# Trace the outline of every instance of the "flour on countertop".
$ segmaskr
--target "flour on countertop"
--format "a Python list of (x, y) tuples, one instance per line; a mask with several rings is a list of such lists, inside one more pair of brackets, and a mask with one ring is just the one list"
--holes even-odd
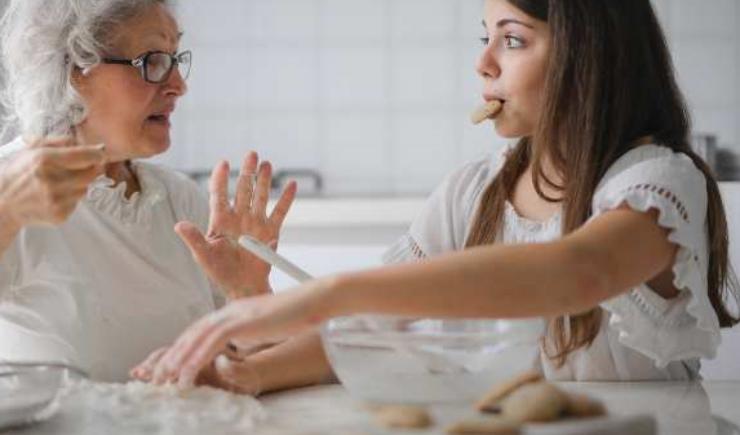
[(99, 383), (84, 380), (72, 382), (64, 389), (62, 402), (68, 406), (81, 407), (83, 412), (96, 414), (96, 418), (103, 418), (119, 429), (125, 428), (131, 433), (152, 434), (217, 433), (221, 434), (244, 433), (254, 429), (257, 424), (266, 418), (266, 413), (260, 403), (251, 396), (239, 395), (209, 387), (200, 387), (187, 391), (182, 391), (173, 385), (160, 386), (139, 382), (131, 382), (124, 384), (113, 384)]

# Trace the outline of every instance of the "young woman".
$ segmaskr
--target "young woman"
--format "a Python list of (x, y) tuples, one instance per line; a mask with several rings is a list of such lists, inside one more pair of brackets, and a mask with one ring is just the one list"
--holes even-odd
[[(486, 34), (477, 72), (483, 80), (483, 100), (504, 103), (494, 125), (501, 136), (520, 139), (501, 159), (488, 159), (466, 165), (443, 181), (407, 234), (388, 254), (389, 261), (403, 264), (316, 280), (289, 292), (234, 302), (190, 327), (169, 350), (151, 358), (134, 373), (157, 382), (191, 383), (235, 339), (259, 341), (293, 337), (280, 345), (238, 361), (218, 358), (216, 382), (246, 391), (269, 390), (318, 382), (331, 376), (313, 328), (329, 318), (360, 313), (382, 313), (424, 317), (471, 317), (510, 318), (540, 316), (550, 320), (538, 365), (548, 378), (563, 380), (673, 380), (698, 378), (701, 358), (712, 358), (720, 341), (720, 329), (737, 323), (723, 302), (728, 289), (733, 290), (728, 263), (727, 228), (718, 186), (704, 163), (690, 150), (688, 112), (675, 80), (671, 60), (661, 29), (648, 0), (486, 0), (484, 14)], [(200, 261), (211, 277), (216, 280), (229, 272), (215, 261)]]

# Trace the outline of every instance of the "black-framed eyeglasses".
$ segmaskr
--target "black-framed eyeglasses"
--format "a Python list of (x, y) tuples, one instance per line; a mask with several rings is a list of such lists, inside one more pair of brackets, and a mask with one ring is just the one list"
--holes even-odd
[(139, 69), (140, 73), (146, 82), (158, 84), (168, 80), (174, 68), (177, 67), (183, 80), (187, 79), (191, 70), (192, 52), (188, 50), (174, 55), (169, 53), (160, 51), (150, 51), (134, 59), (112, 58), (103, 58), (101, 63), (128, 65)]

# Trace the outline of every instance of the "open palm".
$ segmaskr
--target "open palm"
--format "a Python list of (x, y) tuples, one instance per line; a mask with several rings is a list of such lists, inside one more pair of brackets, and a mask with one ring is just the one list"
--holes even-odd
[(214, 282), (222, 288), (230, 299), (270, 292), (269, 281), (270, 265), (259, 259), (238, 244), (239, 236), (249, 235), (276, 249), (282, 224), (294, 200), (297, 188), (295, 182), (289, 182), (268, 217), (267, 210), (272, 173), (272, 168), (269, 162), (260, 163), (256, 153), (250, 152), (244, 159), (237, 182), (234, 203), (229, 202), (228, 192), (229, 166), (227, 162), (221, 162), (214, 169), (211, 176), (209, 188), (210, 198), (210, 211), (209, 228), (205, 236), (191, 222), (181, 222), (176, 225), (175, 230), (189, 247), (196, 260)]

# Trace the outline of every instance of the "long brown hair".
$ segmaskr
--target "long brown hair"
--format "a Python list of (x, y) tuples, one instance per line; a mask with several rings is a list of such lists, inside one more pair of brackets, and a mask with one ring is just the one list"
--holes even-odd
[[(637, 139), (651, 135), (657, 143), (689, 156), (706, 177), (708, 198), (707, 227), (710, 255), (708, 274), (708, 295), (723, 328), (738, 323), (725, 304), (726, 293), (734, 283), (728, 260), (728, 235), (726, 218), (718, 186), (709, 168), (689, 145), (690, 120), (684, 99), (676, 83), (672, 62), (662, 29), (648, 0), (507, 0), (533, 18), (549, 23), (551, 44), (542, 114), (533, 136), (521, 139), (507, 158), (501, 170), (483, 194), (466, 246), (495, 243), (502, 225), (505, 202), (512, 196), (515, 184), (531, 164), (535, 189), (544, 200), (561, 203), (563, 210), (562, 233), (567, 234), (582, 226), (591, 214), (591, 203), (597, 184), (611, 165), (631, 148)], [(602, 311), (597, 307), (587, 312), (551, 320), (549, 332), (555, 350), (548, 355), (561, 366), (570, 352), (591, 344), (600, 330)], [(542, 165), (545, 157), (562, 176), (563, 183), (559, 185), (545, 176)], [(551, 198), (543, 193), (542, 182), (562, 193), (559, 198)]]

